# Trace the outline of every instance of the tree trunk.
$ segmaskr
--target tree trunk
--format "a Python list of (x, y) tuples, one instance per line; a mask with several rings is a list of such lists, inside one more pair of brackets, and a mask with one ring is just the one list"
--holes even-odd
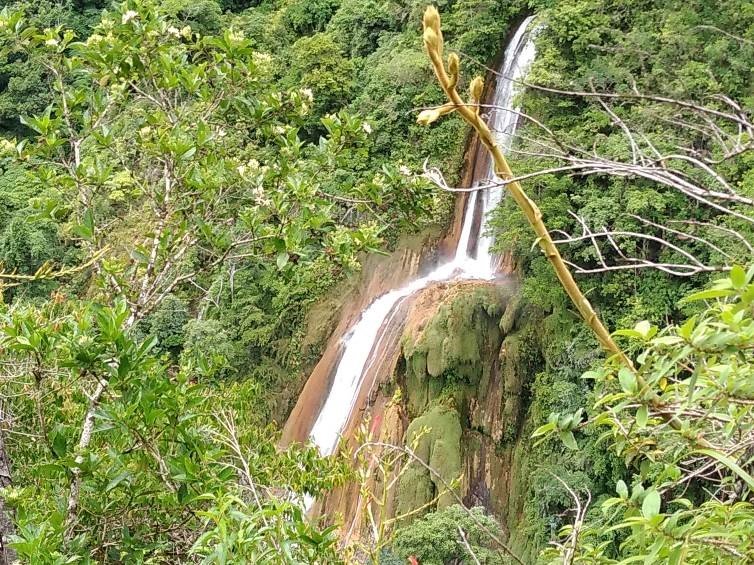
[[(14, 551), (7, 545), (9, 537), (12, 535), (14, 530), (11, 512), (6, 506), (2, 497), (0, 497), (0, 565), (9, 565), (16, 561), (16, 556)], [(5, 488), (11, 485), (10, 463), (5, 450), (4, 441), (2, 430), (0, 430), (0, 488)]]

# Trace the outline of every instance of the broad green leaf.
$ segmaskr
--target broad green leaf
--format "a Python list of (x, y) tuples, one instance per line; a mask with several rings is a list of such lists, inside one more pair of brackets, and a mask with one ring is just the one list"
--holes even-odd
[(680, 301), (681, 303), (685, 303), (702, 300), (706, 300), (731, 296), (735, 292), (729, 289), (710, 289), (691, 294)]
[(636, 423), (638, 428), (641, 429), (645, 428), (647, 423), (648, 417), (648, 410), (646, 405), (641, 405), (637, 411), (636, 416)]
[(740, 289), (745, 286), (747, 277), (744, 268), (739, 265), (736, 265), (731, 268), (730, 275), (731, 281), (735, 289)]
[(548, 433), (556, 429), (557, 424), (553, 422), (546, 424), (539, 427), (532, 433), (532, 438), (539, 437)]
[(619, 480), (616, 485), (616, 491), (622, 499), (627, 499), (628, 497), (628, 488), (626, 484), (623, 480)]
[(638, 387), (637, 382), (636, 376), (633, 371), (632, 371), (626, 367), (622, 367), (618, 373), (618, 377), (621, 387), (624, 392), (632, 393), (636, 392)]
[(558, 435), (563, 443), (571, 450), (578, 450), (578, 445), (574, 437), (573, 432), (569, 431), (561, 431)]
[(613, 335), (619, 336), (628, 337), (632, 339), (642, 339), (644, 334), (634, 329), (621, 329), (613, 332)]
[(289, 260), (289, 254), (285, 252), (282, 252), (277, 255), (276, 263), (277, 267), (281, 270), (288, 264)]
[(694, 451), (698, 453), (714, 458), (727, 467), (743, 480), (744, 480), (751, 490), (754, 491), (754, 479), (751, 475), (741, 468), (735, 460), (728, 456), (715, 450), (703, 448)]
[(647, 340), (652, 338), (657, 332), (657, 328), (652, 326), (649, 321), (644, 320), (637, 323), (634, 329), (640, 336), (642, 339)]
[(642, 503), (642, 514), (645, 518), (650, 519), (658, 515), (660, 510), (661, 500), (659, 493), (655, 490), (651, 490), (646, 494)]

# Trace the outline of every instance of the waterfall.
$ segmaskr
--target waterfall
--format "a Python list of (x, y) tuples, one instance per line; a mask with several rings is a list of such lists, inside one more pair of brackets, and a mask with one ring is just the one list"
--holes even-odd
[[(388, 321), (402, 301), (433, 283), (442, 281), (475, 279), (490, 280), (495, 277), (494, 259), (490, 252), (492, 237), (485, 228), (487, 214), (498, 205), (502, 196), (501, 187), (490, 187), (470, 193), (465, 208), (461, 232), (455, 254), (452, 259), (440, 265), (431, 272), (377, 298), (364, 310), (356, 323), (342, 338), (342, 356), (339, 360), (329, 394), (310, 432), (310, 438), (324, 456), (331, 454), (337, 445), (339, 437), (355, 406), (362, 381), (372, 353), (378, 348)], [(517, 89), (514, 81), (523, 78), (536, 54), (530, 27), (533, 17), (528, 17), (518, 28), (506, 49), (493, 96), (487, 113), (489, 126), (496, 135), (503, 151), (510, 148), (518, 121), (517, 109), (513, 105)], [(474, 186), (483, 186), (493, 183), (497, 179), (490, 159), (485, 178), (474, 180)], [(473, 234), (478, 207), (482, 215), (481, 221), (477, 222), (478, 232)]]

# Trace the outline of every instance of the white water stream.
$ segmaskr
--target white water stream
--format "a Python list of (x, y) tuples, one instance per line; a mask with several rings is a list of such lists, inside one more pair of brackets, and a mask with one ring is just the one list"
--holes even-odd
[[(497, 206), (502, 196), (502, 188), (496, 187), (471, 192), (466, 204), (461, 232), (454, 257), (428, 274), (377, 298), (363, 312), (359, 320), (343, 338), (343, 354), (339, 362), (329, 395), (311, 431), (311, 439), (323, 455), (330, 455), (338, 443), (339, 437), (354, 407), (370, 356), (380, 341), (386, 321), (402, 300), (435, 282), (450, 280), (491, 279), (495, 277), (495, 263), (490, 251), (492, 239), (485, 228), (487, 214)], [(510, 148), (518, 121), (517, 108), (512, 107), (517, 90), (514, 83), (503, 76), (516, 80), (523, 78), (535, 56), (535, 49), (530, 27), (533, 17), (529, 17), (518, 28), (506, 49), (491, 104), (499, 109), (488, 109), (488, 123), (503, 150)], [(474, 180), (475, 186), (487, 184), (496, 178), (491, 160), (485, 178)], [(478, 198), (481, 198), (482, 221), (476, 223), (480, 233), (473, 233)], [(471, 241), (476, 241), (475, 249), (468, 248)]]

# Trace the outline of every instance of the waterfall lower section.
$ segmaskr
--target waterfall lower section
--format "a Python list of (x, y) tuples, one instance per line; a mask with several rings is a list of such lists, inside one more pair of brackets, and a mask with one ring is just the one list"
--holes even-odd
[[(430, 319), (415, 312), (434, 313), (441, 301), (450, 300), (459, 289), (497, 294), (505, 285), (507, 271), (491, 252), (493, 238), (485, 228), (487, 215), (501, 202), (502, 190), (486, 152), (478, 149), (470, 184), (479, 189), (468, 193), (453, 251), (432, 259), (436, 265), (421, 275), (423, 258), (412, 254), (409, 275), (400, 285), (369, 300), (358, 316), (345, 316), (311, 375), (283, 430), (283, 443), (311, 440), (325, 456), (334, 452), (341, 437), (348, 438), (356, 425), (364, 420), (364, 410), (371, 406), (373, 430), (398, 442), (404, 441), (402, 437), (407, 416), (376, 396), (377, 387), (392, 377), (403, 360), (401, 344), (407, 325), (417, 324), (416, 331), (422, 333)], [(530, 18), (521, 23), (507, 46), (494, 90), (488, 98), (485, 108), (489, 124), (503, 150), (510, 148), (518, 121), (518, 112), (514, 105), (517, 80), (523, 78), (535, 55)], [(419, 377), (419, 372), (434, 374), (442, 370), (442, 360), (433, 358), (425, 357), (422, 365), (402, 371), (408, 378)], [(342, 501), (324, 501), (326, 507), (336, 506), (344, 515), (355, 515), (357, 502), (348, 493), (342, 492), (334, 496)], [(476, 343), (456, 345), (459, 349), (481, 347)], [(443, 414), (433, 413), (433, 421), (445, 421)], [(469, 333), (460, 324), (456, 331)], [(479, 383), (478, 375), (469, 381)]]

